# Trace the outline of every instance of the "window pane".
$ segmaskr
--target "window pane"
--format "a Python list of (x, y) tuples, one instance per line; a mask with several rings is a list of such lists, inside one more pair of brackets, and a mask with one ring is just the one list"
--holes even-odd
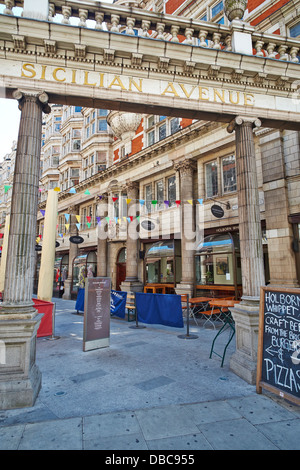
[(161, 180), (156, 183), (156, 191), (157, 205), (158, 209), (163, 209), (164, 207), (164, 187), (163, 180)]
[(73, 150), (80, 150), (81, 146), (81, 141), (79, 140), (73, 140)]
[(103, 109), (99, 109), (98, 111), (98, 115), (101, 116), (107, 116), (108, 112), (107, 110)]
[(147, 122), (147, 126), (148, 128), (153, 126), (154, 124), (154, 117), (153, 115), (149, 117), (148, 116)]
[(212, 8), (212, 17), (213, 17), (219, 13), (223, 10), (223, 2), (221, 1)]
[(207, 164), (206, 165), (206, 197), (210, 197), (214, 196), (218, 194), (218, 185), (217, 166), (217, 162), (215, 161)]
[(154, 144), (155, 142), (155, 131), (154, 130), (150, 131), (147, 135), (147, 142), (148, 146), (150, 146)]
[(161, 140), (165, 138), (166, 136), (166, 124), (163, 124), (163, 125), (159, 127), (159, 140)]
[(168, 195), (169, 207), (173, 206), (175, 205), (176, 197), (176, 182), (175, 175), (169, 178), (168, 179)]
[(172, 134), (176, 132), (180, 129), (179, 122), (179, 118), (175, 118), (170, 121), (171, 134)]
[(106, 131), (107, 129), (107, 124), (106, 120), (102, 119), (100, 120), (99, 121), (98, 126), (98, 130), (101, 131)]
[(294, 26), (290, 28), (290, 36), (292, 37), (296, 37), (300, 35), (300, 22)]
[(146, 208), (148, 212), (151, 212), (151, 208), (152, 194), (152, 189), (151, 185), (147, 185), (145, 188), (145, 194), (146, 204)]
[(223, 189), (224, 193), (230, 192), (232, 191), (236, 191), (237, 188), (236, 183), (236, 174), (235, 161), (235, 157), (234, 155), (223, 158), (222, 161), (223, 183)]

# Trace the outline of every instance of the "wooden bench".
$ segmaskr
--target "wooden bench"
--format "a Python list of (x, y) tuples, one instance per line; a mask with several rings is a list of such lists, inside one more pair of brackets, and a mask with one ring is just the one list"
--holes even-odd
[[(135, 298), (135, 294), (131, 292), (128, 292), (127, 295), (125, 308), (127, 309), (128, 318), (128, 322), (130, 321), (134, 321), (136, 317), (136, 309)], [(130, 319), (130, 315), (134, 317)]]

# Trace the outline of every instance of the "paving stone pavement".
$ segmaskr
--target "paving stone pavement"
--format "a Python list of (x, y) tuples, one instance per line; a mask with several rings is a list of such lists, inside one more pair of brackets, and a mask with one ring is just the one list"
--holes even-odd
[[(234, 340), (228, 349), (223, 369), (219, 366), (221, 361), (216, 355), (209, 359), (210, 346), (217, 331), (190, 324), (190, 334), (197, 335), (195, 339), (178, 338), (187, 330), (147, 324), (143, 329), (131, 328), (133, 324), (116, 318), (111, 320), (110, 345), (106, 348), (83, 352), (83, 316), (75, 314), (75, 302), (53, 299), (56, 304), (55, 327), (54, 339), (37, 338), (37, 363), (42, 373), (42, 388), (33, 407), (22, 409), (0, 410), (0, 450), (83, 450), (128, 451), (152, 451), (245, 450), (300, 450), (300, 411), (299, 407), (269, 393), (256, 394), (255, 386), (249, 385), (229, 370), (229, 359), (235, 348)], [(220, 336), (220, 351), (228, 338)]]

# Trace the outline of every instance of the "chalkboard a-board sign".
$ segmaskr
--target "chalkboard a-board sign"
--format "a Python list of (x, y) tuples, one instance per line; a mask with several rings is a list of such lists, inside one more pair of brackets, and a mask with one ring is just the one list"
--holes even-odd
[(85, 289), (84, 316), (83, 350), (84, 351), (101, 348), (109, 346), (110, 328), (110, 307), (111, 285), (111, 279), (109, 278), (95, 277), (97, 278), (86, 278)]
[(300, 404), (300, 289), (271, 288), (265, 287), (261, 287), (260, 306), (259, 340), (258, 349), (257, 380), (257, 393), (261, 393), (264, 388), (284, 398), (297, 404)]

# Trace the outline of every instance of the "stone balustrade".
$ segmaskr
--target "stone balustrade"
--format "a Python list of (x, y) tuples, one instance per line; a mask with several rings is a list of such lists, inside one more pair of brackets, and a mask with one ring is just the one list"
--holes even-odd
[[(245, 23), (233, 21), (229, 26), (164, 14), (156, 13), (138, 8), (130, 8), (120, 5), (100, 3), (96, 1), (58, 0), (49, 3), (49, 21), (59, 21), (63, 24), (86, 28), (138, 36), (158, 40), (168, 41), (193, 46), (229, 51), (236, 51), (232, 45), (233, 32), (250, 34), (252, 39), (252, 54), (256, 56), (282, 60), (298, 63), (299, 59), (300, 42), (298, 39), (282, 37), (278, 35), (258, 32), (255, 28)], [(13, 6), (22, 6), (24, 1), (0, 0), (0, 4), (6, 4), (4, 14), (13, 15)]]

